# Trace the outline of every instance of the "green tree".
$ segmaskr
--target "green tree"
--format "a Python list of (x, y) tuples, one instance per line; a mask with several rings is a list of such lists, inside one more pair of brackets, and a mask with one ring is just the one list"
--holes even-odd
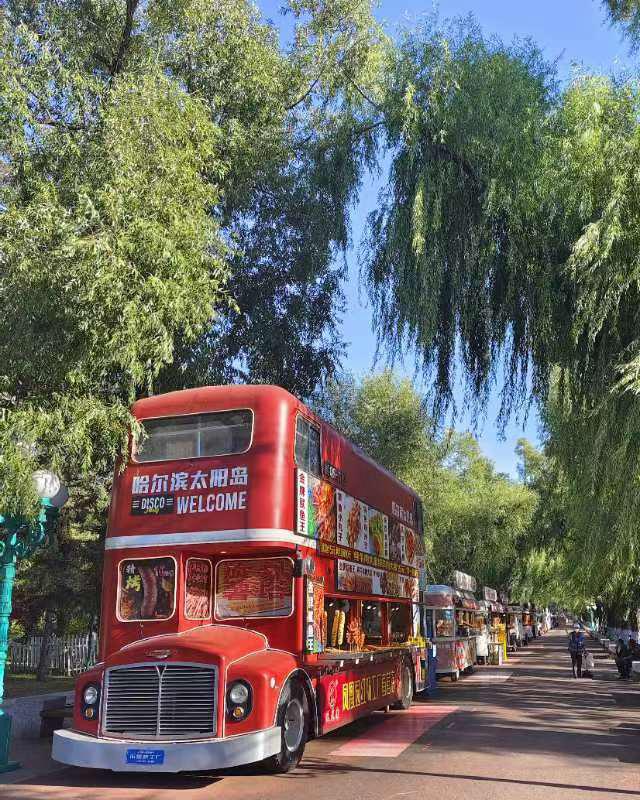
[[(15, 0), (2, 8), (0, 34), (4, 56), (0, 68), (0, 152), (4, 170), (0, 201), (3, 315), (0, 325), (0, 389), (13, 412), (3, 427), (7, 468), (1, 485), (3, 509), (22, 502), (29, 493), (24, 478), (35, 461), (46, 460), (72, 480), (79, 461), (84, 475), (112, 457), (125, 440), (128, 403), (139, 394), (217, 375), (247, 377), (296, 383), (296, 367), (307, 368), (298, 386), (309, 390), (336, 359), (335, 302), (340, 289), (332, 258), (348, 242), (347, 209), (356, 192), (365, 151), (346, 147), (351, 131), (368, 120), (368, 105), (360, 92), (372, 81), (382, 38), (366, 0), (327, 0), (321, 3), (291, 2), (295, 33), (291, 50), (281, 50), (274, 30), (249, 2), (186, 0), (177, 3), (110, 0), (30, 3)], [(266, 329), (279, 319), (273, 338), (282, 342), (274, 359)], [(298, 340), (302, 358), (288, 361)], [(234, 288), (244, 305), (242, 309), (229, 293)], [(38, 441), (37, 453), (23, 445)], [(224, 342), (216, 361), (216, 340)], [(279, 234), (260, 235), (273, 227)]]
[(612, 23), (620, 25), (630, 40), (634, 50), (637, 49), (640, 38), (640, 3), (636, 0), (603, 0), (603, 4), (609, 15)]
[[(340, 280), (334, 261), (348, 241), (347, 213), (374, 142), (366, 134), (371, 104), (363, 97), (374, 84), (383, 40), (367, 0), (291, 1), (294, 32), (291, 47), (281, 47), (275, 30), (248, 0), (152, 0), (11, 1), (0, 6), (0, 294), (4, 300), (0, 330), (0, 397), (10, 413), (0, 425), (0, 507), (4, 513), (32, 514), (37, 508), (30, 481), (32, 470), (43, 464), (59, 472), (73, 493), (64, 529), (78, 541), (103, 537), (110, 476), (117, 456), (127, 446), (130, 401), (145, 393), (213, 380), (271, 380), (307, 394), (340, 357), (335, 321), (340, 305)], [(62, 536), (52, 557), (59, 583), (91, 589), (96, 577), (89, 559), (79, 555), (80, 575), (72, 575), (72, 558), (57, 558), (68, 543)], [(24, 593), (43, 598), (42, 611), (54, 594), (24, 586)], [(59, 620), (64, 598), (57, 597)]]
[(397, 378), (390, 370), (366, 377), (359, 381), (348, 374), (329, 382), (315, 403), (319, 413), (334, 424), (348, 439), (357, 445), (376, 461), (405, 481), (418, 470), (425, 472), (441, 458), (440, 446), (433, 436), (433, 424), (426, 411), (426, 406), (414, 389), (410, 381)]
[(571, 529), (586, 546), (580, 553), (586, 579), (608, 570), (619, 581), (637, 565), (638, 496), (635, 487), (640, 470), (638, 383), (640, 356), (637, 252), (640, 223), (637, 182), (640, 138), (637, 82), (580, 74), (561, 92), (553, 69), (530, 42), (509, 46), (484, 36), (472, 20), (439, 27), (433, 22), (405, 37), (392, 57), (382, 103), (385, 132), (394, 146), (390, 179), (379, 208), (371, 216), (363, 266), (374, 301), (380, 337), (393, 353), (412, 348), (436, 383), (436, 413), (452, 402), (457, 369), (464, 375), (469, 396), (484, 404), (500, 370), (504, 374), (502, 416), (537, 401), (547, 423), (553, 457), (565, 481)]

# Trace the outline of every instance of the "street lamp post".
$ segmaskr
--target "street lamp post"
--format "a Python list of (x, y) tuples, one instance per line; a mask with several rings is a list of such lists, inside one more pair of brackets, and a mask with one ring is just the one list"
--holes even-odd
[(12, 596), (17, 560), (28, 556), (45, 543), (55, 527), (60, 509), (68, 499), (68, 492), (54, 473), (42, 470), (34, 474), (34, 484), (40, 498), (40, 513), (33, 523), (18, 517), (0, 515), (0, 773), (16, 769), (21, 765), (17, 762), (9, 761), (11, 726), (11, 716), (1, 708), (4, 698), (4, 679), (6, 662), (8, 654), (10, 617), (12, 608)]

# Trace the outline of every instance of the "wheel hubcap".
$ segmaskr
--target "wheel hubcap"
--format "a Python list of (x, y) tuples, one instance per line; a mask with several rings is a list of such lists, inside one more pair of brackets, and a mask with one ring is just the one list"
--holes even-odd
[(412, 695), (412, 685), (411, 674), (408, 668), (405, 667), (404, 672), (404, 700), (405, 704), (411, 701)]
[(302, 739), (304, 728), (304, 714), (302, 705), (298, 699), (294, 698), (289, 701), (286, 709), (284, 719), (284, 741), (287, 748), (291, 753), (299, 747)]

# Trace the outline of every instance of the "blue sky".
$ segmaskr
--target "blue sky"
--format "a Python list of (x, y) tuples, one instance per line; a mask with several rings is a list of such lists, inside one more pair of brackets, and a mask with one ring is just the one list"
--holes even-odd
[[(560, 78), (567, 81), (576, 65), (593, 72), (622, 72), (630, 63), (627, 44), (622, 40), (619, 30), (610, 28), (600, 0), (442, 0), (436, 5), (442, 17), (454, 17), (473, 13), (486, 33), (496, 35), (508, 42), (515, 38), (531, 37), (542, 49), (547, 59), (557, 61)], [(376, 340), (372, 328), (372, 317), (365, 290), (359, 284), (357, 252), (367, 213), (375, 207), (381, 179), (371, 176), (365, 182), (352, 218), (352, 247), (348, 254), (348, 275), (345, 286), (347, 306), (341, 331), (349, 347), (343, 366), (357, 375), (368, 374), (373, 368)], [(532, 412), (526, 422), (513, 420), (500, 437), (495, 421), (500, 406), (496, 391), (490, 400), (484, 420), (474, 419), (470, 412), (460, 409), (454, 425), (459, 429), (472, 428), (478, 436), (483, 450), (495, 463), (498, 469), (516, 476), (515, 442), (522, 436), (538, 442), (538, 420)], [(376, 14), (390, 33), (433, 11), (435, 4), (426, 0), (382, 0)], [(281, 23), (280, 0), (257, 0), (258, 5), (266, 16), (277, 24)], [(408, 359), (396, 370), (413, 378), (415, 365)]]

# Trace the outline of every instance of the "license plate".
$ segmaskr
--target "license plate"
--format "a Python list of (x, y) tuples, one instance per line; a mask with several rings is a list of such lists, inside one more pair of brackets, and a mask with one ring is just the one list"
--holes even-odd
[(164, 750), (150, 749), (127, 749), (126, 754), (126, 763), (129, 764), (154, 765), (162, 765), (164, 762)]

